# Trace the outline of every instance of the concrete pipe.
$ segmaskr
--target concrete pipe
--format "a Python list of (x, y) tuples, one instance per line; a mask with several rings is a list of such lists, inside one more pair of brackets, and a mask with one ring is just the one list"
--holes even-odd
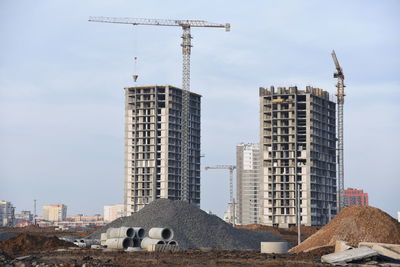
[(134, 229), (131, 227), (122, 227), (118, 228), (111, 228), (107, 229), (107, 239), (118, 238), (126, 238), (124, 237), (133, 238), (135, 234), (135, 233)]
[(79, 239), (74, 241), (77, 241), (73, 243), (77, 244), (80, 247), (90, 247), (92, 245), (100, 245), (101, 243), (102, 242), (98, 239)]
[(135, 236), (140, 239), (143, 239), (145, 235), (145, 231), (144, 228), (138, 227), (133, 227), (133, 228), (135, 232)]
[(132, 239), (132, 247), (140, 247), (141, 245), (141, 239), (140, 239), (136, 237)]
[(154, 239), (171, 240), (173, 237), (173, 232), (171, 229), (167, 228), (151, 228), (148, 235), (149, 235), (149, 237)]
[(125, 237), (127, 238), (110, 238), (106, 240), (106, 244), (107, 248), (116, 249), (127, 249), (128, 247), (132, 247), (133, 243), (133, 240), (130, 238)]
[(107, 239), (107, 233), (101, 233), (100, 244), (103, 246), (107, 245), (105, 244)]
[(149, 238), (148, 237), (144, 238), (141, 242), (141, 248), (143, 249), (147, 249), (148, 246), (156, 244), (165, 244), (165, 241), (164, 240)]
[(288, 243), (286, 242), (261, 242), (261, 253), (279, 253), (277, 254), (283, 253), (287, 253), (288, 251)]
[(178, 244), (178, 242), (174, 240), (170, 240), (166, 243), (169, 245), (177, 246)]

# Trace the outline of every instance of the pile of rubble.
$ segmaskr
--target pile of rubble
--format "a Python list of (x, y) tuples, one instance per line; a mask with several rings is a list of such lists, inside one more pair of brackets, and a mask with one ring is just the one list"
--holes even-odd
[(360, 242), (368, 242), (383, 243), (400, 244), (400, 223), (398, 222), (386, 213), (376, 208), (368, 206), (351, 206), (343, 209), (336, 217), (314, 234), (297, 246), (288, 251), (294, 253), (309, 251), (315, 248), (326, 246), (335, 246), (336, 241), (342, 240), (348, 242), (350, 246), (357, 247)]
[(321, 257), (321, 262), (328, 263), (335, 265), (344, 265), (350, 263), (365, 263), (369, 264), (386, 263), (400, 263), (400, 245), (394, 244), (381, 243), (367, 242), (360, 242), (357, 248), (350, 246), (347, 242), (343, 241), (336, 241), (335, 252), (325, 255)]
[(260, 250), (260, 242), (273, 241), (284, 241), (280, 236), (270, 232), (262, 232), (243, 229), (238, 229), (225, 222), (217, 216), (208, 214), (200, 209), (184, 201), (174, 201), (166, 199), (158, 199), (145, 206), (145, 207), (131, 216), (120, 218), (101, 228), (88, 237), (92, 239), (100, 239), (101, 233), (105, 233), (108, 228), (118, 228), (123, 226), (127, 227), (141, 225), (147, 232), (152, 228), (162, 227), (176, 230), (174, 234), (174, 238), (179, 244), (180, 248), (184, 250), (191, 249), (202, 249), (206, 248), (219, 249), (243, 249)]

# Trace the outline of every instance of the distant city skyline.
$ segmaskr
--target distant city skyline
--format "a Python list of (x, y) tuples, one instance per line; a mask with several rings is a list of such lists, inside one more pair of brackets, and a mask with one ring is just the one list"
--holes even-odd
[[(37, 211), (45, 204), (62, 203), (68, 206), (68, 214), (94, 214), (102, 212), (103, 206), (123, 203), (124, 169), (124, 87), (139, 85), (169, 85), (181, 87), (181, 28), (171, 28), (88, 23), (88, 16), (140, 17), (174, 19), (200, 19), (220, 23), (231, 23), (231, 33), (193, 29), (192, 69), (191, 84), (192, 91), (202, 95), (202, 137), (201, 208), (222, 216), (227, 207), (229, 195), (227, 172), (204, 172), (204, 166), (235, 163), (235, 148), (238, 143), (257, 143), (259, 139), (258, 87), (281, 86), (315, 86), (335, 94), (334, 67), (330, 53), (334, 48), (344, 70), (346, 86), (345, 117), (345, 187), (362, 188), (369, 194), (369, 203), (396, 217), (400, 201), (400, 183), (397, 162), (400, 141), (397, 136), (400, 131), (400, 54), (399, 17), (400, 1), (379, 1), (366, 0), (323, 2), (315, 0), (297, 1), (208, 1), (189, 3), (183, 0), (134, 2), (125, 0), (51, 1), (3, 0), (0, 4), (0, 31), (2, 35), (0, 46), (0, 198), (12, 202), (18, 211), (33, 210), (33, 200), (37, 199)], [(135, 71), (139, 76), (137, 85), (131, 79)], [(138, 58), (136, 71), (134, 65), (134, 57)]]

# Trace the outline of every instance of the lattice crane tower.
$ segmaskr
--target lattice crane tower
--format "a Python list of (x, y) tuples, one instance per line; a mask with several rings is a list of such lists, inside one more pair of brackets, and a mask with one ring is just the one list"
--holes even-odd
[(336, 56), (334, 49), (331, 54), (336, 68), (337, 72), (334, 73), (333, 77), (338, 79), (336, 84), (337, 90), (336, 97), (337, 95), (338, 113), (338, 144), (338, 192), (339, 212), (343, 208), (344, 204), (344, 195), (343, 197), (344, 191), (344, 134), (343, 111), (345, 94), (344, 91), (345, 86), (344, 83), (344, 75), (343, 71)]
[(98, 22), (109, 23), (139, 25), (164, 26), (175, 26), (182, 27), (183, 30), (182, 41), (183, 67), (182, 72), (182, 87), (183, 91), (182, 106), (182, 163), (181, 175), (182, 173), (181, 188), (181, 199), (185, 201), (189, 201), (189, 183), (188, 179), (189, 175), (189, 157), (188, 153), (189, 145), (189, 102), (190, 80), (190, 69), (191, 39), (190, 28), (195, 27), (223, 28), (227, 31), (230, 31), (230, 24), (221, 24), (209, 22), (201, 20), (172, 20), (158, 19), (136, 18), (126, 18), (104, 17), (90, 17), (89, 22)]
[(230, 217), (230, 224), (231, 222), (234, 226), (235, 224), (235, 216), (236, 218), (235, 211), (236, 207), (235, 206), (235, 200), (233, 196), (233, 172), (236, 168), (236, 166), (234, 165), (215, 165), (217, 166), (213, 166), (209, 167), (210, 166), (205, 167), (205, 170), (214, 169), (228, 169), (229, 171), (229, 197), (230, 203), (229, 201)]

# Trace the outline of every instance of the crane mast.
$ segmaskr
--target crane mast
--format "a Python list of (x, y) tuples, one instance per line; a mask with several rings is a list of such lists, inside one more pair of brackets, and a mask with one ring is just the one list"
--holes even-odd
[(337, 85), (336, 83), (337, 91), (336, 95), (337, 97), (338, 113), (337, 111), (338, 127), (337, 131), (338, 135), (338, 169), (338, 202), (339, 212), (344, 206), (344, 121), (343, 111), (345, 94), (344, 91), (345, 86), (344, 83), (344, 75), (343, 71), (336, 56), (334, 49), (331, 54), (336, 68), (336, 71), (332, 77), (337, 78)]
[(190, 28), (194, 27), (225, 28), (226, 31), (230, 31), (230, 23), (222, 24), (209, 22), (202, 20), (171, 20), (159, 19), (137, 18), (127, 18), (105, 17), (89, 17), (89, 22), (98, 22), (109, 23), (139, 25), (164, 26), (177, 26), (182, 27), (183, 32), (182, 37), (182, 53), (183, 57), (182, 74), (182, 87), (183, 91), (182, 96), (182, 141), (181, 150), (182, 158), (181, 167), (182, 165), (181, 174), (181, 200), (190, 202), (189, 189), (189, 127), (190, 81), (190, 70), (191, 40)]
[(235, 219), (235, 200), (233, 196), (233, 173), (236, 168), (236, 166), (234, 165), (217, 165), (215, 166), (209, 166), (205, 167), (205, 170), (214, 169), (228, 169), (229, 171), (229, 207), (230, 213), (229, 222), (235, 225), (236, 220)]

